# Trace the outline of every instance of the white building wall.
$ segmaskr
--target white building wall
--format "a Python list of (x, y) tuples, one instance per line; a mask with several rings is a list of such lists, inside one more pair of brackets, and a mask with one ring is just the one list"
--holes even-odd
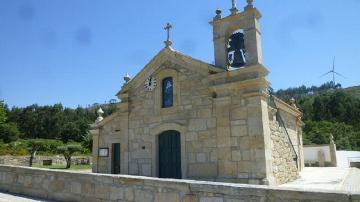
[(325, 161), (327, 162), (331, 162), (330, 149), (329, 145), (325, 145), (321, 146), (304, 146), (303, 151), (304, 149), (304, 161), (307, 162), (318, 162), (318, 153), (319, 151), (323, 151), (325, 157)]
[(337, 167), (346, 168), (350, 167), (350, 162), (360, 162), (360, 151), (336, 151), (337, 163)]

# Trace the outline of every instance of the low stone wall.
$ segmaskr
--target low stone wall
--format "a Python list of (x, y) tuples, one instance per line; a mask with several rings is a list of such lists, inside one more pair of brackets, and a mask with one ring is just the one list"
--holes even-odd
[(330, 201), (338, 202), (355, 201), (360, 202), (360, 194), (351, 194), (343, 192), (332, 193), (328, 192), (296, 190), (272, 188), (262, 185), (250, 185), (184, 180), (162, 179), (147, 177), (85, 173), (68, 172), (0, 165), (0, 191), (32, 196), (50, 200), (65, 201), (135, 201), (144, 202), (148, 201), (165, 202), (229, 202), (252, 201)]
[[(28, 166), (29, 164), (29, 156), (12, 156), (8, 155), (6, 156), (0, 156), (0, 164), (10, 165), (21, 166)], [(43, 164), (43, 160), (52, 160), (52, 164), (59, 165), (65, 165), (66, 163), (65, 158), (62, 156), (58, 155), (56, 156), (36, 156), (33, 160), (33, 164), (37, 164), (41, 165)], [(73, 156), (72, 159), (72, 165), (77, 165), (81, 164), (84, 165), (84, 164), (88, 165), (92, 163), (92, 157), (90, 156)]]

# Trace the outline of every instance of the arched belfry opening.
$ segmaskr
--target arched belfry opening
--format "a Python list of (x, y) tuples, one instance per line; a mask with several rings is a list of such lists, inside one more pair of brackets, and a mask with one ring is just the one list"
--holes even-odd
[(246, 62), (246, 52), (244, 36), (244, 31), (241, 29), (239, 29), (235, 31), (228, 37), (227, 50), (227, 63), (229, 67), (238, 68), (245, 66)]
[(247, 6), (245, 6), (243, 11), (239, 11), (236, 6), (236, 1), (233, 1), (230, 15), (226, 16), (222, 16), (222, 11), (219, 9), (216, 10), (216, 15), (210, 23), (213, 27), (214, 57), (215, 55), (215, 66), (228, 70), (244, 67), (251, 67), (258, 64), (262, 64), (261, 36), (259, 19), (261, 18), (261, 15), (257, 9), (253, 7), (251, 0), (247, 0)]

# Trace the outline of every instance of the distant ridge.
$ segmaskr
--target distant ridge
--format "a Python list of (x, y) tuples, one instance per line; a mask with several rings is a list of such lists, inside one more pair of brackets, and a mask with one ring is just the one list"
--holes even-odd
[(360, 99), (360, 86), (354, 86), (352, 87), (344, 88), (344, 90), (350, 93), (359, 99)]
[(320, 86), (313, 86), (307, 87), (304, 85), (297, 87), (292, 87), (285, 89), (281, 89), (275, 92), (275, 95), (279, 98), (287, 102), (292, 98), (294, 98), (297, 100), (310, 96), (311, 97), (319, 93), (326, 92), (330, 91), (334, 89), (340, 89), (348, 93), (358, 99), (360, 99), (360, 86), (354, 86), (345, 88), (341, 88), (341, 84), (336, 84), (335, 86), (332, 82), (328, 82), (326, 83), (325, 83)]

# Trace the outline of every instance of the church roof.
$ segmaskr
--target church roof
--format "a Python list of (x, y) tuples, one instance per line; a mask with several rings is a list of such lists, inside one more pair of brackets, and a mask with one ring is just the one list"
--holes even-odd
[(162, 49), (154, 58), (150, 60), (136, 76), (127, 83), (126, 82), (121, 89), (116, 95), (120, 94), (127, 91), (130, 87), (134, 85), (136, 86), (146, 78), (155, 72), (164, 62), (169, 61), (182, 64), (192, 64), (190, 65), (184, 65), (185, 68), (190, 68), (195, 71), (199, 72), (201, 74), (205, 75), (209, 75), (209, 73), (215, 73), (227, 71), (208, 63), (202, 61), (189, 56), (175, 50), (170, 47)]

